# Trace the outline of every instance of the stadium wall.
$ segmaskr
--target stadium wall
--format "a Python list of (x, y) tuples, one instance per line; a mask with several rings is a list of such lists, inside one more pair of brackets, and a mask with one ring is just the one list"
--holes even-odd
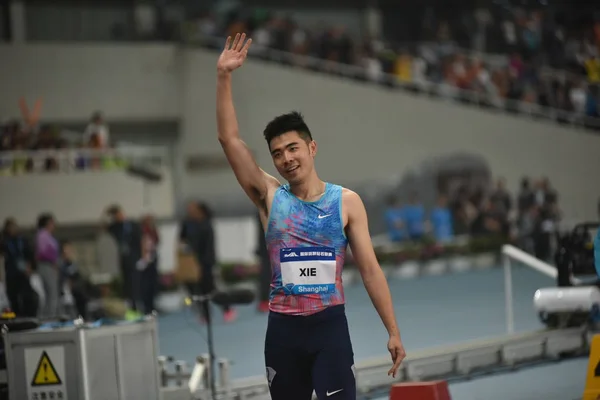
[(160, 183), (145, 183), (123, 171), (102, 171), (62, 173), (35, 173), (17, 176), (0, 177), (0, 222), (9, 217), (15, 217), (22, 227), (30, 227), (35, 225), (38, 215), (42, 212), (52, 212), (62, 226), (72, 225), (99, 224), (107, 207), (112, 204), (120, 204), (130, 217), (140, 217), (145, 213), (150, 212), (157, 218), (173, 218), (174, 200), (172, 185), (172, 174), (169, 168), (161, 171), (163, 179)]
[[(554, 123), (472, 108), (453, 103), (386, 90), (369, 85), (253, 60), (235, 75), (234, 83), (236, 104), (243, 136), (264, 168), (274, 173), (268, 151), (261, 132), (267, 122), (275, 115), (295, 109), (303, 112), (319, 146), (317, 166), (323, 179), (358, 188), (378, 182), (382, 187), (392, 185), (424, 162), (460, 152), (484, 157), (494, 175), (506, 176), (511, 190), (516, 190), (520, 178), (526, 174), (533, 177), (548, 176), (560, 195), (560, 202), (565, 214), (574, 219), (595, 218), (600, 190), (595, 174), (600, 168), (600, 137)], [(5, 60), (0, 78), (0, 115), (6, 117), (18, 115), (17, 98), (24, 95), (30, 103), (37, 97), (44, 97), (44, 117), (63, 120), (78, 119), (96, 109), (103, 110), (109, 119), (129, 118), (150, 119), (159, 117), (180, 118), (182, 128), (178, 162), (183, 165), (189, 155), (220, 155), (220, 150), (216, 138), (215, 106), (214, 102), (216, 53), (171, 45), (74, 45), (36, 44), (25, 46), (0, 45), (0, 58)], [(182, 173), (177, 176), (178, 198), (203, 197), (223, 209), (251, 211), (251, 207), (227, 168), (192, 173), (180, 166)]]

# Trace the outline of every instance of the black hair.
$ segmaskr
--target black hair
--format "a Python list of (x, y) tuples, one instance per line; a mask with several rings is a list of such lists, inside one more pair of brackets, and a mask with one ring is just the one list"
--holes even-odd
[(210, 207), (206, 203), (202, 202), (200, 202), (196, 203), (197, 206), (199, 211), (200, 211), (205, 215), (206, 219), (212, 219), (213, 215), (213, 213)]
[(274, 138), (291, 131), (296, 131), (304, 140), (308, 142), (313, 140), (312, 135), (301, 113), (293, 110), (292, 112), (278, 116), (268, 123), (263, 133), (265, 139), (269, 145)]
[(38, 217), (37, 224), (37, 228), (40, 229), (46, 228), (50, 222), (54, 220), (54, 218), (52, 214), (48, 213), (43, 213)]
[(72, 244), (71, 243), (69, 240), (62, 240), (60, 243), (60, 249), (61, 253), (63, 253), (66, 247)]
[(15, 225), (16, 224), (16, 220), (14, 218), (10, 217), (9, 217), (5, 219), (2, 230), (0, 233), (1, 234), (6, 234), (8, 233), (8, 229), (11, 225)]
[(110, 217), (114, 218), (121, 210), (121, 208), (119, 205), (115, 204), (112, 205), (107, 208), (107, 213)]

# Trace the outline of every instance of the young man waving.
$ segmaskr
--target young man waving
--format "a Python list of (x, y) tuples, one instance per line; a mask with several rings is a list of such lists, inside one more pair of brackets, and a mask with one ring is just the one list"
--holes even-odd
[(405, 355), (395, 317), (388, 284), (375, 256), (369, 232), (366, 210), (360, 198), (355, 192), (320, 179), (314, 167), (317, 145), (301, 114), (294, 112), (276, 117), (265, 128), (264, 133), (276, 170), (289, 183), (283, 184), (260, 168), (240, 136), (232, 98), (231, 73), (243, 64), (251, 43), (243, 33), (228, 38), (217, 65), (217, 115), (218, 137), (227, 158), (240, 185), (259, 210), (266, 237), (272, 270), (269, 319), (265, 344), (265, 359), (272, 400), (310, 400), (314, 389), (319, 399), (356, 399), (356, 389), (353, 351), (346, 318), (342, 273), (347, 246), (350, 245), (369, 295), (389, 334), (388, 348), (394, 363), (388, 373), (394, 376)]

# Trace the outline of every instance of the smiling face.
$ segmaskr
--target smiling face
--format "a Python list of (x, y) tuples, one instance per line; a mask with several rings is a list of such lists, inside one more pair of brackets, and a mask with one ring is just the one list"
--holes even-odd
[(314, 158), (316, 154), (317, 147), (315, 142), (304, 135), (299, 134), (297, 131), (291, 131), (277, 136), (272, 139), (269, 146), (274, 164), (279, 174), (291, 184), (298, 183), (306, 179), (314, 168)]

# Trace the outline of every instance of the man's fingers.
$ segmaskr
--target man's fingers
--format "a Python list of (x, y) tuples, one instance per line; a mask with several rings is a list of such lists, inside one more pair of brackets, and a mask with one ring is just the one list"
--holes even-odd
[(395, 360), (394, 367), (395, 370), (397, 370), (402, 362), (403, 361), (403, 357), (399, 356), (401, 355), (399, 353)]
[(396, 350), (395, 348), (394, 348), (389, 349), (389, 350), (393, 364), (392, 368), (388, 371), (388, 376), (394, 376), (395, 378), (395, 365), (397, 357)]
[(243, 48), (242, 47), (242, 52), (245, 56), (246, 55), (249, 49), (252, 42), (252, 40), (251, 38), (247, 40)]
[(390, 375), (395, 378), (396, 376), (397, 371), (402, 361), (402, 358), (398, 356), (393, 360), (394, 362), (394, 363), (391, 369), (389, 370), (388, 375)]
[(393, 369), (393, 377), (396, 377), (396, 374), (399, 367), (401, 363), (402, 359), (399, 357), (398, 357), (392, 369)]
[(392, 368), (389, 370), (388, 375), (390, 375), (395, 378), (396, 376), (397, 371), (399, 368), (402, 362), (405, 357), (405, 354), (403, 350), (399, 348), (394, 348), (389, 350), (392, 358), (393, 364)]
[(240, 38), (240, 34), (238, 33), (237, 33), (233, 42), (233, 45), (231, 47), (232, 50), (236, 50), (236, 48), (238, 44)]
[(224, 50), (229, 50), (231, 44), (231, 40), (232, 40), (231, 36), (228, 36), (226, 40), (225, 47), (224, 45)]
[(234, 49), (239, 52), (240, 50), (241, 52), (243, 45), (244, 47), (244, 43), (246, 36), (246, 34), (244, 33), (242, 33), (240, 37), (240, 39), (236, 44), (236, 46), (234, 46)]

